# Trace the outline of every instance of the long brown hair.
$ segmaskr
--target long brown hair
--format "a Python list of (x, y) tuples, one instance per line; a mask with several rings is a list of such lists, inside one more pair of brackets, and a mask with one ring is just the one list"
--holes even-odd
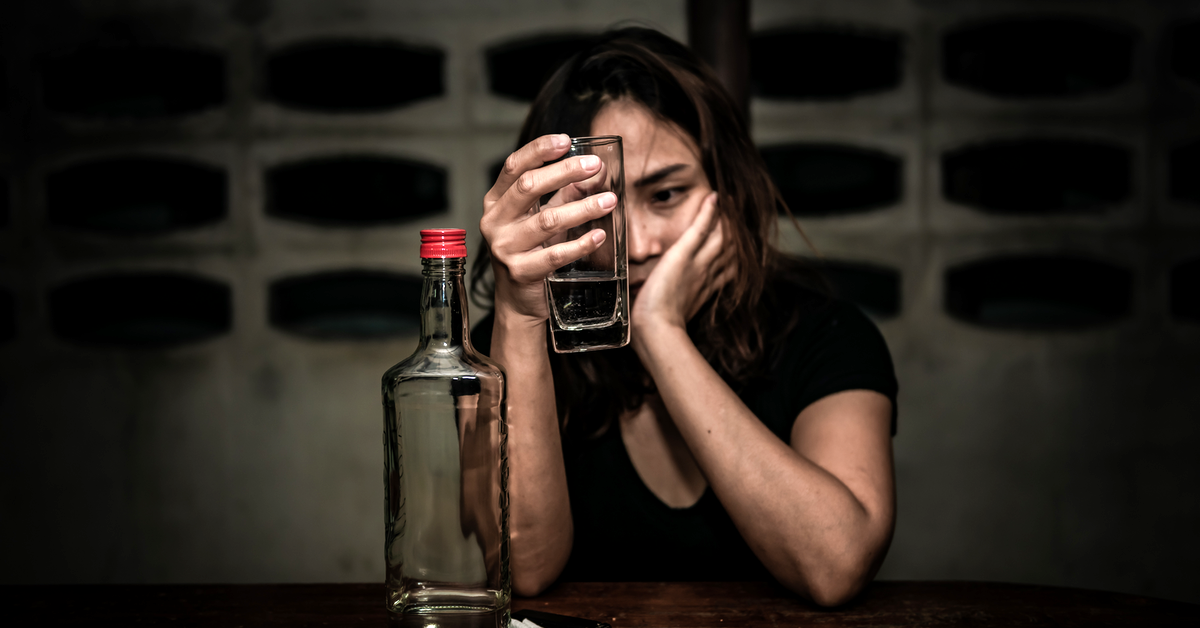
[[(701, 164), (713, 189), (718, 193), (717, 209), (725, 225), (726, 246), (731, 250), (737, 278), (725, 285), (688, 324), (689, 334), (707, 361), (735, 390), (765, 367), (768, 343), (794, 323), (794, 317), (780, 329), (769, 329), (771, 313), (768, 277), (780, 272), (819, 289), (823, 285), (815, 272), (777, 251), (775, 239), (779, 213), (789, 214), (733, 100), (706, 65), (687, 47), (659, 32), (643, 28), (626, 28), (605, 33), (561, 66), (541, 89), (521, 130), (518, 147), (546, 134), (589, 135), (593, 118), (606, 103), (626, 98), (644, 106), (656, 117), (685, 131), (699, 147)], [(638, 407), (654, 386), (631, 347), (592, 353), (551, 355), (559, 415), (568, 434), (593, 435), (602, 434), (621, 413)], [(485, 242), (472, 273), (472, 289), (477, 301), (490, 305), (494, 284), (489, 280), (490, 254)]]

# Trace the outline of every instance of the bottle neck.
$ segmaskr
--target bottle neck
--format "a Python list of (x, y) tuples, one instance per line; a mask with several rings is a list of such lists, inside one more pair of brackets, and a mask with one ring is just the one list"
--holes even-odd
[(421, 297), (421, 347), (430, 350), (447, 350), (462, 346), (470, 349), (468, 309), (464, 281), (465, 258), (423, 258), (423, 283)]

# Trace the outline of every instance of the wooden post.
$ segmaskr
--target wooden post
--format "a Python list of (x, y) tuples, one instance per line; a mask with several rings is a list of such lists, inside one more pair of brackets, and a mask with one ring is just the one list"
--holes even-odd
[(749, 121), (749, 8), (750, 0), (687, 0), (688, 35), (689, 44), (695, 52), (713, 68), (718, 78), (730, 93), (739, 107), (745, 121)]

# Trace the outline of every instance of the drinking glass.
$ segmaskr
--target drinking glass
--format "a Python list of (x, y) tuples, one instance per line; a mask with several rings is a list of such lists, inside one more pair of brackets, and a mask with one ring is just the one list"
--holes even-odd
[(543, 243), (548, 246), (576, 239), (596, 228), (605, 230), (606, 240), (593, 253), (553, 271), (546, 277), (546, 291), (550, 313), (550, 325), (553, 349), (561, 354), (626, 346), (630, 338), (624, 181), (622, 141), (620, 136), (572, 137), (570, 150), (562, 159), (585, 155), (594, 155), (600, 158), (601, 166), (597, 173), (584, 181), (575, 182), (541, 197), (534, 207), (535, 211), (552, 208), (605, 192), (612, 192), (617, 200), (615, 207), (605, 216), (570, 229)]

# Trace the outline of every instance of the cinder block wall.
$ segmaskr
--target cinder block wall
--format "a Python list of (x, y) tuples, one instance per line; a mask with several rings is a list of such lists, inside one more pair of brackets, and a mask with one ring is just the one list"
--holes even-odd
[[(382, 573), (379, 375), (415, 344), (404, 295), (419, 272), (416, 231), (429, 226), (475, 227), (491, 170), (511, 149), (528, 103), (500, 93), (486, 53), (635, 20), (686, 40), (684, 2), (438, 2), (178, 0), (167, 2), (18, 2), (2, 9), (5, 95), (0, 116), (0, 368), (0, 535), (7, 539), (0, 583), (378, 581)], [(800, 97), (783, 97), (769, 79), (799, 66), (849, 62), (833, 53), (775, 61), (752, 104), (753, 134), (764, 150), (780, 155), (777, 180), (796, 191), (801, 222), (846, 294), (873, 313), (890, 344), (901, 384), (897, 464), (900, 517), (882, 578), (999, 580), (1111, 589), (1200, 602), (1197, 579), (1200, 464), (1200, 325), (1197, 312), (1200, 206), (1189, 173), (1200, 134), (1200, 82), (1178, 52), (1200, 11), (1187, 2), (949, 2), (905, 0), (755, 1), (751, 13), (758, 51), (771, 33), (803, 50), (871, 40), (895, 47), (882, 84)], [(1059, 93), (1007, 96), (949, 75), (945, 68), (963, 60), (946, 38), (978, 24), (1056, 23), (1083, 23), (1130, 42), (1125, 78), (1100, 87), (1065, 82)], [(434, 55), (434, 95), (386, 107), (304, 105), (277, 83), (285, 53), (321, 43), (377, 44)], [(1011, 195), (1044, 209), (996, 209), (990, 168), (1017, 168), (989, 148), (1042, 139), (1116, 148), (1118, 169), (1057, 186), (1058, 164), (1042, 159), (1050, 191), (1014, 175)], [(78, 53), (151, 50), (169, 68), (167, 49), (200, 52), (207, 62), (127, 80), (181, 85), (182, 101), (149, 97), (135, 88), (92, 91)], [(289, 167), (367, 158), (385, 164), (379, 179), (335, 180), (328, 170), (310, 170), (314, 195), (272, 184)], [(137, 157), (209, 172), (207, 187), (134, 163), (120, 171), (104, 166)], [(366, 71), (366, 83), (404, 82), (421, 71), (416, 62)], [(132, 283), (131, 293), (89, 280), (144, 278), (148, 273), (209, 283)], [(158, 191), (142, 199), (121, 195), (120, 175)], [(988, 260), (1000, 265), (955, 284), (947, 275)], [(961, 170), (950, 156), (984, 149), (983, 165)], [(784, 221), (781, 240), (790, 251), (814, 256)], [(810, 174), (848, 148), (859, 156), (823, 175)], [(347, 271), (332, 288), (294, 282)], [(1055, 258), (1097, 263), (1056, 275)], [(348, 207), (323, 196), (345, 185)], [(1019, 275), (1027, 259), (1042, 260), (1030, 276)], [(409, 211), (427, 200), (445, 206)]]

